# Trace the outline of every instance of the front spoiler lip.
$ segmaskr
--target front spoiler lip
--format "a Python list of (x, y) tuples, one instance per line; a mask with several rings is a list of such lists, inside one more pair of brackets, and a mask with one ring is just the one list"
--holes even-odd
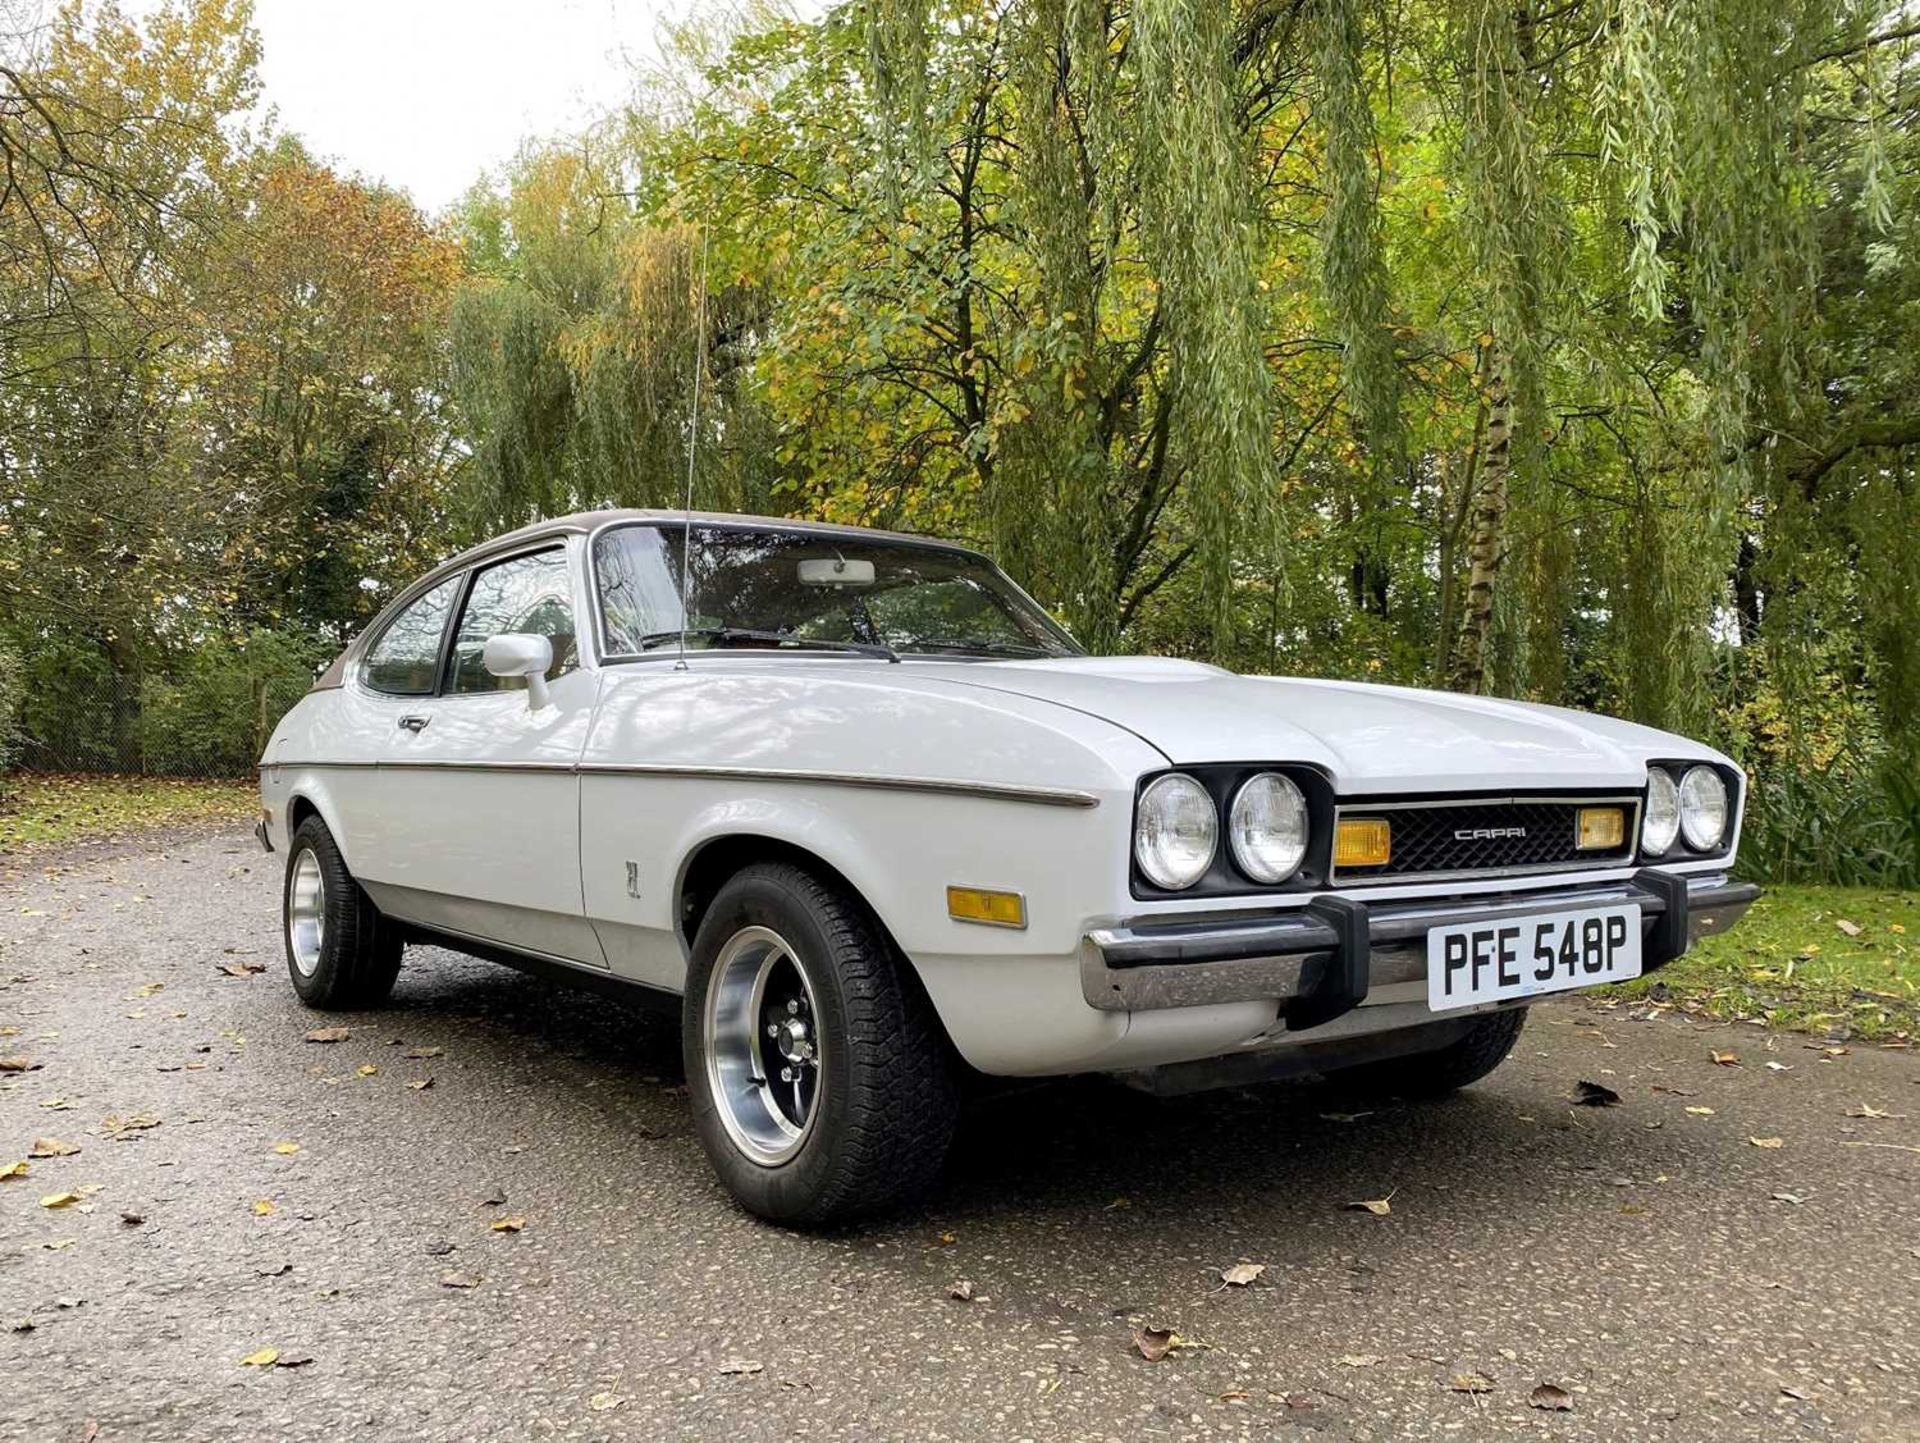
[(1424, 979), (1426, 933), (1434, 927), (1630, 902), (1641, 906), (1644, 926), (1643, 970), (1649, 973), (1683, 953), (1692, 939), (1723, 930), (1739, 919), (1760, 893), (1756, 885), (1714, 877), (1693, 880), (1646, 868), (1628, 880), (1464, 901), (1457, 899), (1364, 903), (1331, 896), (1284, 918), (1153, 924), (1092, 930), (1081, 953), (1082, 994), (1090, 1006), (1108, 1012), (1147, 1011), (1254, 1000), (1283, 1002), (1292, 1027), (1318, 1025), (1364, 1002), (1370, 988)]

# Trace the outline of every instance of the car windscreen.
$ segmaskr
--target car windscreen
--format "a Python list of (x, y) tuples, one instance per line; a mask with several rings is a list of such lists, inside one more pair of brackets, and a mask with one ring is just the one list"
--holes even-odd
[[(606, 654), (631, 657), (678, 645), (682, 625), (681, 588), (684, 560), (688, 602), (684, 619), (689, 649), (722, 647), (887, 649), (902, 654), (1019, 658), (1079, 655), (1072, 639), (984, 558), (958, 549), (794, 530), (696, 525), (692, 527), (642, 524), (614, 527), (598, 535), (592, 552)], [(689, 534), (692, 554), (682, 556)]]

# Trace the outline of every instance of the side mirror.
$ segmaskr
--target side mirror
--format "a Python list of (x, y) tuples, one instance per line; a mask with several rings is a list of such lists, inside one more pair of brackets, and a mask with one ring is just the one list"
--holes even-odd
[(491, 675), (504, 678), (526, 677), (531, 710), (540, 710), (551, 704), (546, 675), (553, 662), (551, 642), (545, 636), (528, 633), (505, 633), (492, 636), (485, 643), (482, 656), (484, 666)]

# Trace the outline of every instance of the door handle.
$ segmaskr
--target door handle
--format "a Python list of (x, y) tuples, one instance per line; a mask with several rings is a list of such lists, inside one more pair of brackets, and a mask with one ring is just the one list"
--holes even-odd
[(401, 717), (398, 722), (399, 727), (416, 734), (424, 730), (431, 720), (429, 716), (416, 714)]

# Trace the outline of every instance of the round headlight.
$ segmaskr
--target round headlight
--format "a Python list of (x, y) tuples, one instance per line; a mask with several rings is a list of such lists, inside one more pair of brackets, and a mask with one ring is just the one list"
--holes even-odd
[(1689, 845), (1697, 851), (1708, 852), (1718, 848), (1725, 835), (1729, 817), (1728, 794), (1724, 781), (1713, 768), (1701, 764), (1686, 771), (1679, 787), (1679, 810), (1682, 831)]
[(1234, 862), (1249, 879), (1266, 885), (1284, 882), (1299, 868), (1307, 850), (1309, 825), (1307, 805), (1297, 785), (1285, 775), (1270, 772), (1256, 775), (1241, 786), (1231, 804), (1229, 819), (1229, 842)]
[(1651, 856), (1663, 856), (1673, 845), (1680, 827), (1680, 805), (1679, 790), (1671, 774), (1662, 768), (1650, 768), (1646, 810), (1641, 839), (1642, 851)]
[(1174, 773), (1158, 778), (1141, 793), (1136, 816), (1134, 844), (1135, 858), (1142, 872), (1157, 886), (1167, 890), (1180, 890), (1192, 885), (1208, 870), (1215, 854), (1218, 837), (1218, 816), (1213, 800), (1204, 787), (1190, 776)]

